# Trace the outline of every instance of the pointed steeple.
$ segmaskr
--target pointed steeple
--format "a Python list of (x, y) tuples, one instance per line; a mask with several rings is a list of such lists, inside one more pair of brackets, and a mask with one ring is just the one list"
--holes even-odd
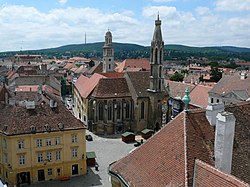
[(162, 41), (161, 25), (161, 21), (159, 17), (159, 13), (158, 12), (157, 19), (156, 21), (155, 19), (155, 27), (153, 39), (155, 41)]
[(164, 49), (164, 43), (162, 39), (161, 26), (161, 21), (158, 14), (157, 18), (155, 21), (155, 27), (153, 37), (151, 42), (151, 46), (150, 65), (151, 69), (150, 78), (150, 86), (149, 91), (154, 92), (162, 92), (163, 90), (164, 84), (163, 69), (162, 65), (163, 61)]

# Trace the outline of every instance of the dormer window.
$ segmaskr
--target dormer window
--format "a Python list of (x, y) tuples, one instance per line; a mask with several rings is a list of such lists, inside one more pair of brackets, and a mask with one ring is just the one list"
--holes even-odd
[(48, 132), (51, 131), (51, 127), (47, 124), (44, 126), (46, 131)]

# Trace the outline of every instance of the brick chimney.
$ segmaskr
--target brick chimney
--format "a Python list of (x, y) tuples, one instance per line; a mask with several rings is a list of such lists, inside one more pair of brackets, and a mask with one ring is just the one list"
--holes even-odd
[(215, 137), (214, 151), (215, 157), (215, 167), (219, 169), (221, 171), (225, 173), (230, 174), (231, 172), (232, 159), (233, 147), (234, 138), (235, 126), (235, 118), (233, 114), (234, 113), (226, 112), (219, 112), (217, 116), (216, 126)]
[(215, 126), (216, 124), (216, 117), (218, 113), (224, 111), (224, 104), (222, 103), (209, 103), (206, 109), (206, 117), (210, 124), (210, 125)]

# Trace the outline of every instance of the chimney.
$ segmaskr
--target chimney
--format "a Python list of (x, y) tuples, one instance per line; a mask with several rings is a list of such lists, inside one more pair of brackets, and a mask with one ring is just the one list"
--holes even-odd
[(247, 77), (247, 73), (245, 72), (241, 72), (240, 74), (240, 78), (241, 80), (245, 80)]
[(217, 116), (216, 126), (215, 137), (214, 152), (215, 150), (215, 167), (219, 169), (221, 171), (225, 173), (230, 174), (231, 172), (232, 159), (233, 147), (234, 138), (235, 126), (235, 118), (233, 114), (234, 113), (224, 112), (219, 112)]
[(216, 124), (216, 117), (218, 113), (224, 111), (224, 104), (222, 103), (209, 103), (206, 109), (206, 117), (210, 124), (210, 125), (215, 126)]

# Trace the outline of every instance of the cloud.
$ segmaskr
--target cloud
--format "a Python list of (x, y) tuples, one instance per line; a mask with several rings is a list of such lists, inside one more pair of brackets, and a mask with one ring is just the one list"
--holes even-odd
[(200, 6), (196, 8), (195, 11), (196, 11), (198, 15), (204, 15), (210, 12), (210, 9), (207, 7), (202, 7)]
[(118, 42), (131, 43), (135, 43), (143, 45), (149, 45), (152, 38), (154, 27), (154, 21), (159, 10), (162, 23), (162, 33), (166, 44), (170, 43), (197, 46), (231, 45), (246, 46), (250, 47), (250, 38), (249, 34), (250, 22), (250, 15), (243, 14), (244, 16), (237, 15), (225, 16), (219, 12), (203, 7), (197, 7), (195, 12), (179, 11), (175, 6), (152, 6), (144, 7), (141, 13), (144, 17), (135, 18), (135, 13), (130, 10), (122, 10), (118, 12), (105, 12), (95, 8), (86, 7), (80, 8), (67, 7), (63, 8), (53, 9), (48, 12), (42, 12), (33, 7), (10, 5), (5, 5), (0, 7), (0, 51), (34, 49), (38, 49), (61, 46), (62, 45), (78, 43), (84, 43), (84, 34), (86, 31), (87, 37), (87, 43), (104, 41), (104, 35), (109, 27), (113, 35), (113, 41)]
[(216, 8), (215, 9), (219, 11), (249, 11), (250, 9), (250, 0), (217, 0), (215, 3)]
[[(35, 49), (52, 47), (56, 47), (62, 45), (76, 43), (84, 43), (84, 34), (86, 31), (87, 37), (87, 42), (95, 42), (104, 40), (104, 35), (108, 28), (109, 27), (113, 33), (115, 42), (119, 37), (119, 42), (133, 42), (142, 43), (142, 40), (147, 37), (147, 24), (144, 24), (133, 18), (133, 14), (129, 11), (125, 11), (112, 13), (104, 13), (98, 9), (86, 7), (87, 8), (74, 8), (70, 7), (66, 8), (54, 9), (46, 13), (41, 12), (35, 8), (31, 7), (12, 5), (6, 5), (0, 8), (0, 23), (1, 27), (0, 34), (0, 40), (5, 42), (0, 42), (0, 51), (14, 50), (27, 49)], [(138, 37), (134, 37), (134, 32), (138, 34)]]
[(58, 1), (61, 5), (65, 5), (63, 4), (67, 3), (67, 0), (58, 0)]

